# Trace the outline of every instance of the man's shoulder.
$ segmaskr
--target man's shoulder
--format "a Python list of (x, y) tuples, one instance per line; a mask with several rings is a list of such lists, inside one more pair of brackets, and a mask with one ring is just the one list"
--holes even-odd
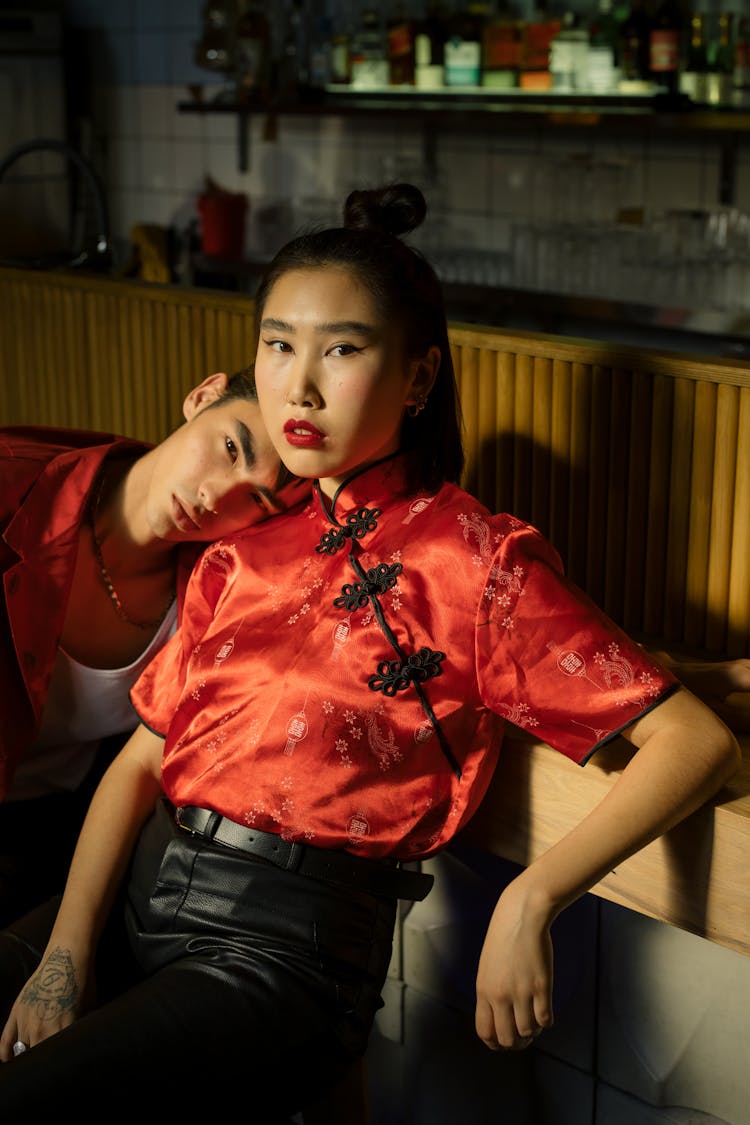
[(111, 433), (73, 429), (38, 426), (11, 426), (0, 428), (0, 457), (12, 459), (25, 459), (31, 462), (39, 462), (44, 463), (64, 453), (102, 445), (108, 445), (121, 440), (127, 440)]
[(116, 449), (136, 456), (150, 448), (147, 444), (107, 433), (46, 427), (27, 426), (0, 427), (0, 477), (3, 486), (0, 501), (0, 519), (4, 525), (22, 505), (27, 494), (37, 482), (49, 478), (51, 488), (72, 473), (85, 472), (85, 465), (89, 464), (93, 473), (101, 459)]
[(0, 427), (0, 460), (3, 466), (3, 473), (16, 471), (33, 475), (58, 458), (69, 457), (75, 460), (80, 454), (87, 455), (88, 451), (108, 452), (116, 449), (136, 455), (146, 451), (151, 447), (148, 443), (107, 432), (37, 426)]

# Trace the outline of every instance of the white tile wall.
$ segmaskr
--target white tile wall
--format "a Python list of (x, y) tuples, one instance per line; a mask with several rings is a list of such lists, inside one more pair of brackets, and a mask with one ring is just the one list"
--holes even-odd
[(451, 210), (485, 215), (489, 212), (491, 203), (491, 180), (488, 174), (488, 164), (491, 159), (486, 141), (480, 136), (463, 139), (452, 136), (439, 139), (438, 146), (438, 175), (443, 191), (445, 206)]
[(487, 162), (487, 180), (490, 193), (489, 206), (495, 215), (511, 218), (522, 217), (538, 217), (535, 213), (538, 201), (534, 194), (536, 157), (531, 150), (525, 152), (516, 149), (505, 152), (495, 152), (488, 155)]
[[(143, 142), (131, 137), (114, 135), (110, 140), (108, 152), (108, 165), (105, 173), (108, 193), (130, 189), (146, 189), (146, 184), (142, 167)], [(128, 232), (115, 229), (114, 234), (126, 236)], [(154, 221), (150, 215), (143, 217), (144, 221)], [(144, 205), (150, 209), (150, 205), (147, 201)]]
[[(605, 1082), (663, 1110), (637, 1121), (690, 1121), (717, 1120), (735, 1125), (747, 1125), (750, 1100), (750, 1073), (748, 1069), (750, 959), (694, 935), (604, 902), (601, 927), (601, 1002), (599, 1024), (599, 1073)], [(690, 1107), (697, 1116), (683, 1118), (668, 1107)]]
[(138, 139), (143, 135), (140, 108), (140, 95), (141, 87), (134, 85), (116, 85), (102, 86), (94, 110), (99, 128), (110, 137), (125, 137)]
[(177, 187), (174, 174), (174, 147), (171, 140), (166, 143), (158, 138), (142, 138), (140, 142), (140, 171), (141, 185), (146, 191), (158, 193), (171, 192)]
[(619, 1090), (600, 1084), (597, 1093), (596, 1113), (593, 1125), (729, 1125), (726, 1121), (715, 1116), (688, 1107), (680, 1106), (654, 1107), (643, 1103)]
[(159, 85), (142, 85), (134, 88), (134, 100), (137, 107), (138, 121), (138, 130), (141, 137), (150, 138), (173, 139), (176, 133), (176, 116), (174, 104), (174, 94), (172, 88)]
[(208, 153), (208, 142), (202, 138), (183, 139), (178, 137), (173, 139), (171, 143), (173, 158), (174, 189), (187, 200), (193, 199), (203, 186), (203, 169), (207, 167)]
[(686, 152), (683, 154), (665, 157), (661, 154), (647, 162), (644, 169), (644, 204), (651, 213), (670, 210), (680, 210), (699, 209), (706, 203), (704, 187), (704, 163), (700, 158)]
[[(463, 135), (452, 126), (438, 132), (435, 151), (436, 180), (418, 127), (384, 119), (365, 123), (359, 118), (283, 116), (270, 124), (265, 116), (252, 116), (249, 128), (249, 169), (243, 174), (238, 167), (238, 122), (233, 115), (177, 112), (177, 104), (188, 96), (184, 85), (111, 85), (96, 100), (97, 129), (107, 148), (106, 178), (117, 239), (126, 245), (132, 221), (187, 223), (196, 216), (196, 199), (208, 175), (226, 189), (247, 193), (250, 203), (247, 251), (265, 254), (275, 248), (274, 237), (284, 238), (313, 216), (336, 222), (346, 194), (355, 186), (370, 186), (395, 178), (414, 178), (425, 191), (432, 215), (416, 240), (428, 254), (457, 248), (508, 251), (514, 222), (552, 218), (564, 205), (565, 175), (574, 164), (619, 166), (620, 173), (610, 209), (639, 208), (649, 217), (667, 209), (712, 207), (719, 198), (719, 165), (717, 143), (709, 138), (610, 137), (591, 129), (578, 134), (533, 128), (504, 134), (496, 129)], [(744, 141), (739, 147), (735, 205), (750, 214), (750, 144)], [(582, 220), (608, 208), (593, 176), (578, 196)], [(279, 200), (292, 211), (292, 219), (258, 226), (258, 216)]]

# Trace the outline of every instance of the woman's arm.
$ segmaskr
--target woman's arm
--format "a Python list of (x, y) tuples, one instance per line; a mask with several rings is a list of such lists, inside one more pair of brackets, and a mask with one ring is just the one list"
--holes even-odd
[(490, 1048), (527, 1046), (542, 1029), (552, 1024), (552, 948), (549, 928), (558, 914), (629, 856), (669, 829), (711, 797), (740, 766), (740, 753), (733, 735), (713, 713), (682, 687), (625, 730), (624, 734), (639, 749), (607, 795), (579, 824), (516, 878), (501, 895), (489, 925), (480, 959), (477, 980), (476, 1028), (479, 1035)]
[(86, 1004), (93, 982), (93, 965), (97, 943), (142, 825), (161, 793), (160, 774), (163, 740), (140, 725), (108, 769), (96, 791), (80, 835), (54, 927), (37, 972), (30, 978), (14, 1005), (0, 1040), (0, 1060), (6, 1062), (12, 1057), (12, 1044), (18, 1039), (31, 1047), (72, 1022)]

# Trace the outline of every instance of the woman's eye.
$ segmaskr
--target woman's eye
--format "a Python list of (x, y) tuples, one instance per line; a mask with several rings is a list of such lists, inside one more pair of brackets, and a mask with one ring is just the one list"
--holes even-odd
[(265, 511), (265, 504), (260, 494), (256, 493), (252, 493), (251, 497), (254, 503), (259, 507)]
[(230, 437), (225, 437), (225, 446), (233, 463), (236, 462), (238, 455), (238, 450), (236, 444)]
[(334, 346), (331, 350), (331, 354), (338, 356), (346, 356), (357, 353), (361, 353), (362, 349), (350, 344), (340, 344)]
[(280, 340), (269, 340), (263, 340), (264, 345), (274, 351), (283, 353), (291, 350), (291, 346), (286, 341)]

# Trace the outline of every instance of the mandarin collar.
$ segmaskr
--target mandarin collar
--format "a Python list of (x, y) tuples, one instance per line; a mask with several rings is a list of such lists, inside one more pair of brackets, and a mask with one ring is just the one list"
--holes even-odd
[(323, 494), (318, 481), (314, 481), (313, 488), (320, 508), (326, 520), (340, 526), (349, 514), (368, 508), (382, 508), (398, 497), (408, 493), (407, 486), (409, 455), (402, 452), (396, 452), (354, 473), (343, 482), (330, 500)]

